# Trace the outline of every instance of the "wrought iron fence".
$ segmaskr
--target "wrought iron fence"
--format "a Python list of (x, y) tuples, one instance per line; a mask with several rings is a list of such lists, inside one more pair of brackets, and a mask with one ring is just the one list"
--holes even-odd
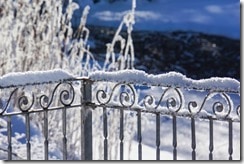
[[(62, 141), (57, 144), (62, 152), (61, 156), (63, 160), (72, 159), (69, 152), (78, 153), (80, 157), (75, 159), (90, 160), (94, 159), (94, 135), (94, 131), (102, 130), (102, 152), (99, 148), (104, 160), (110, 159), (109, 154), (109, 126), (111, 125), (108, 120), (109, 114), (109, 110), (117, 111), (118, 117), (119, 148), (118, 159), (123, 160), (126, 152), (124, 151), (125, 133), (127, 129), (125, 121), (125, 114), (130, 112), (136, 115), (132, 118), (136, 120), (134, 130), (137, 142), (137, 160), (143, 160), (143, 132), (142, 117), (149, 115), (155, 117), (155, 134), (150, 134), (155, 136), (155, 151), (156, 153), (155, 160), (165, 160), (160, 157), (161, 150), (165, 149), (162, 143), (162, 130), (164, 125), (163, 118), (168, 117), (167, 121), (171, 123), (172, 140), (166, 142), (171, 142), (173, 160), (178, 160), (178, 149), (179, 141), (177, 137), (178, 131), (179, 119), (185, 119), (191, 122), (189, 128), (183, 131), (190, 131), (191, 144), (191, 152), (189, 155), (192, 160), (197, 160), (197, 148), (202, 146), (196, 142), (198, 138), (197, 132), (204, 129), (196, 129), (196, 122), (202, 120), (208, 123), (207, 132), (209, 138), (204, 138), (208, 147), (208, 160), (214, 160), (214, 127), (214, 122), (225, 122), (229, 125), (226, 130), (226, 134), (228, 142), (228, 159), (232, 161), (233, 153), (236, 153), (237, 160), (240, 160), (240, 151), (233, 151), (233, 147), (239, 146), (234, 144), (234, 139), (233, 135), (241, 135), (239, 130), (237, 134), (233, 134), (233, 128), (240, 128), (240, 94), (238, 91), (226, 90), (179, 87), (161, 84), (162, 85), (153, 85), (123, 82), (96, 81), (86, 78), (71, 79), (58, 82), (35, 84), (28, 84), (20, 86), (10, 86), (1, 88), (0, 106), (0, 119), (6, 122), (6, 131), (2, 131), (1, 137), (6, 137), (6, 140), (2, 138), (2, 142), (6, 141), (5, 145), (0, 151), (7, 153), (6, 160), (18, 159), (22, 159), (14, 149), (13, 134), (12, 124), (14, 120), (14, 116), (21, 115), (24, 119), (26, 154), (26, 160), (31, 160), (33, 152), (31, 138), (31, 128), (32, 124), (38, 125), (43, 137), (43, 159), (47, 161), (50, 157), (50, 144), (62, 137)], [(102, 112), (100, 116), (95, 119), (100, 118), (101, 129), (94, 129), (94, 120), (93, 116), (95, 111)], [(75, 133), (77, 137), (73, 145), (78, 147), (68, 147), (73, 140), (69, 141), (73, 136), (69, 135)], [(72, 120), (75, 115), (78, 122), (78, 126), (68, 125)], [(58, 129), (50, 129), (51, 124), (55, 127)], [(53, 133), (59, 134), (54, 138)], [(69, 130), (76, 127), (74, 131)], [(56, 123), (52, 122), (56, 119)], [(234, 150), (240, 150), (239, 148)]]

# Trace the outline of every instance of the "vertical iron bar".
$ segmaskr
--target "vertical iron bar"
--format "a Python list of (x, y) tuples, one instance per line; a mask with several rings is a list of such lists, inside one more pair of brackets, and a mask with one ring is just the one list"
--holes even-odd
[(26, 116), (26, 140), (27, 144), (26, 142), (27, 150), (27, 160), (30, 160), (31, 158), (31, 151), (30, 136), (30, 124), (29, 113), (27, 113)]
[(66, 130), (66, 122), (67, 124), (66, 119), (66, 110), (65, 106), (62, 110), (62, 124), (63, 138), (63, 160), (67, 160), (67, 145)]
[(81, 160), (85, 160), (85, 132), (84, 128), (85, 130), (84, 126), (85, 118), (84, 119), (85, 115), (85, 112), (83, 106), (81, 106), (80, 114), (81, 124), (80, 128), (81, 134), (80, 133), (81, 137), (81, 146), (80, 144), (81, 148), (80, 146), (81, 152), (80, 150), (81, 156)]
[(192, 160), (196, 160), (196, 151), (195, 153), (196, 145), (196, 141), (195, 126), (195, 119), (193, 118), (191, 118), (191, 128), (192, 142), (191, 146), (192, 148)]
[(124, 110), (122, 109), (120, 109), (120, 160), (123, 160), (123, 149), (124, 151), (123, 146), (124, 132)]
[(142, 160), (142, 147), (141, 142), (142, 142), (141, 127), (141, 112), (139, 109), (137, 112), (137, 125), (138, 133), (137, 137), (138, 143), (138, 159), (141, 160)]
[(156, 148), (157, 146), (156, 151), (156, 159), (159, 160), (160, 160), (160, 113), (157, 113), (156, 116)]
[(233, 148), (233, 125), (232, 127), (233, 123), (232, 125), (232, 120), (229, 120), (229, 150), (228, 148), (229, 156), (229, 160), (232, 160)]
[(93, 153), (92, 146), (92, 111), (89, 109), (86, 110), (86, 115), (84, 127), (85, 139), (85, 160), (92, 160), (92, 151)]
[(108, 160), (108, 143), (107, 138), (108, 134), (107, 129), (107, 114), (106, 107), (104, 107), (103, 110), (103, 128), (104, 142), (104, 160)]
[(7, 125), (8, 139), (8, 160), (12, 160), (12, 142), (11, 138), (12, 134), (11, 121), (11, 116), (8, 116), (7, 119)]
[(44, 146), (45, 160), (48, 160), (48, 112), (45, 108), (44, 113)]
[(86, 80), (83, 80), (81, 88), (81, 95), (82, 93), (81, 100), (82, 107), (81, 112), (81, 117), (82, 121), (81, 132), (83, 137), (81, 138), (83, 139), (81, 142), (81, 159), (86, 160), (92, 160), (92, 151), (93, 153), (92, 146), (93, 146), (92, 143), (92, 113), (91, 106), (89, 106), (92, 100), (92, 81), (88, 79), (84, 79)]
[(210, 117), (209, 124), (209, 128), (210, 126), (209, 131), (209, 137), (210, 141), (209, 146), (209, 160), (213, 160), (213, 151), (214, 147), (213, 142), (213, 121)]
[(172, 119), (173, 123), (173, 160), (177, 160), (177, 129), (176, 124), (177, 126), (176, 117), (177, 116), (173, 115), (173, 121)]

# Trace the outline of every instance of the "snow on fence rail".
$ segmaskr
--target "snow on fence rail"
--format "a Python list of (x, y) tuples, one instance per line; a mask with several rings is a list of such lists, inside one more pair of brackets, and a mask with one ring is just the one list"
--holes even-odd
[[(103, 159), (111, 159), (111, 149), (113, 143), (111, 143), (111, 128), (115, 122), (109, 122), (109, 113), (117, 111), (119, 126), (118, 124), (119, 146), (115, 147), (118, 151), (117, 159), (125, 160), (125, 138), (127, 129), (126, 116), (127, 112), (136, 113), (133, 124), (135, 124), (133, 133), (137, 138), (138, 148), (136, 156), (140, 159), (143, 159), (143, 128), (142, 117), (149, 117), (150, 113), (156, 117), (155, 125), (156, 131), (155, 130), (156, 154), (155, 159), (160, 160), (164, 160), (160, 154), (165, 147), (162, 143), (161, 139), (165, 137), (161, 133), (163, 124), (167, 123), (161, 121), (163, 117), (170, 117), (172, 128), (172, 138), (167, 142), (172, 142), (172, 159), (175, 161), (180, 153), (177, 148), (177, 135), (179, 135), (180, 118), (189, 118), (191, 125), (186, 131), (191, 131), (191, 152), (190, 156), (192, 160), (199, 159), (201, 153), (207, 153), (198, 151), (197, 136), (199, 130), (196, 127), (197, 120), (207, 120), (209, 123), (208, 133), (209, 137), (208, 160), (221, 159), (222, 149), (218, 149), (214, 151), (214, 121), (227, 122), (228, 126), (227, 134), (228, 146), (227, 152), (229, 161), (234, 157), (240, 160), (240, 152), (233, 143), (234, 137), (234, 132), (238, 136), (240, 132), (232, 123), (236, 125), (240, 123), (240, 84), (237, 80), (228, 78), (214, 78), (203, 80), (192, 80), (178, 73), (172, 72), (160, 75), (149, 75), (142, 71), (134, 70), (129, 70), (114, 72), (97, 72), (91, 73), (89, 77), (82, 77), (76, 78), (70, 74), (61, 70), (55, 70), (51, 71), (18, 73), (13, 73), (0, 78), (0, 120), (1, 134), (0, 144), (1, 158), (6, 160), (19, 159), (61, 159), (65, 160), (70, 159), (80, 159), (91, 160), (96, 158), (102, 154)], [(20, 125), (14, 125), (16, 122), (16, 116), (22, 116), (23, 123), (22, 132), (26, 141), (19, 142), (16, 138), (17, 133), (13, 128)], [(34, 136), (32, 131), (34, 126), (40, 131), (42, 138), (42, 151), (38, 152), (35, 144), (33, 140)], [(102, 145), (103, 151), (96, 155), (95, 141), (100, 134), (100, 146)], [(20, 145), (26, 145), (25, 153), (18, 151)], [(102, 124), (102, 132), (98, 134), (99, 128)], [(97, 117), (96, 111), (101, 112)], [(213, 156), (216, 151), (221, 152)]]

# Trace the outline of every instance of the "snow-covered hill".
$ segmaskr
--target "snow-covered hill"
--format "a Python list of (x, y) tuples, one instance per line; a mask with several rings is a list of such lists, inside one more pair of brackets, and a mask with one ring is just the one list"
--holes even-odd
[[(148, 73), (158, 74), (170, 71), (175, 71), (184, 74), (188, 77), (195, 78), (193, 79), (209, 78), (213, 76), (226, 77), (231, 77), (236, 79), (240, 79), (240, 39), (233, 39), (226, 37), (215, 35), (206, 34), (198, 32), (186, 31), (163, 32), (147, 31), (134, 31), (132, 35), (135, 49), (135, 68), (146, 71)], [(89, 26), (90, 32), (90, 40), (91, 50), (96, 58), (101, 61), (105, 60), (106, 47), (104, 43), (110, 43), (115, 33), (115, 29), (102, 26)], [(125, 31), (122, 35), (126, 35)]]
[[(135, 23), (132, 35), (135, 49), (135, 68), (154, 74), (163, 73), (170, 71), (176, 71), (184, 74), (189, 77), (196, 79), (207, 78), (214, 76), (229, 77), (240, 79), (240, 2), (236, 0), (231, 1), (227, 0), (215, 0), (201, 1), (189, 0), (185, 1), (177, 0), (137, 0), (136, 5)], [(126, 12), (131, 8), (131, 0), (73, 0), (80, 4), (81, 8), (73, 14), (74, 28), (79, 19), (83, 9), (87, 5), (91, 6), (88, 17), (87, 23), (91, 32), (89, 37), (91, 50), (97, 60), (104, 61), (106, 50), (105, 43), (110, 43), (114, 35), (115, 31)]]
[[(136, 11), (136, 23), (134, 29), (135, 30), (168, 31), (183, 30), (188, 30), (205, 33), (222, 35), (234, 38), (240, 38), (240, 0), (209, 0), (205, 1), (187, 0), (184, 1), (180, 0), (137, 0)], [(91, 8), (90, 13), (88, 17), (88, 24), (117, 27), (123, 16), (125, 12), (131, 8), (131, 0), (73, 0), (81, 5), (81, 9), (76, 11), (74, 16), (74, 20), (79, 20), (81, 14), (84, 6), (89, 5)]]

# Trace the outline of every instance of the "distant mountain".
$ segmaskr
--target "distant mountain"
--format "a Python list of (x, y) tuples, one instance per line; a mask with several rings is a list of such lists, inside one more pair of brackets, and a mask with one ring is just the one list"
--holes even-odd
[[(240, 39), (240, 1), (238, 0), (201, 0), (203, 1), (190, 0), (136, 0), (136, 7), (134, 31), (142, 30), (151, 31), (164, 31), (177, 30), (192, 31), (225, 36), (237, 39)], [(72, 0), (80, 5), (80, 9), (75, 11), (73, 17), (73, 26), (78, 26), (84, 7), (88, 5), (90, 6), (89, 14), (87, 18), (87, 23), (92, 25), (105, 26), (118, 27), (126, 11), (130, 10), (132, 6), (132, 0)]]
[[(226, 37), (195, 32), (187, 31), (157, 32), (149, 31), (133, 31), (133, 40), (135, 51), (135, 55), (136, 59), (135, 64), (135, 68), (146, 71), (146, 72), (155, 74), (164, 73), (170, 71), (176, 71), (184, 74), (188, 77), (195, 79), (199, 79), (213, 77), (229, 77), (237, 79), (240, 79), (240, 40)], [(106, 48), (105, 44), (111, 42), (115, 32), (115, 29), (111, 27), (93, 26), (89, 26), (90, 31), (91, 50), (97, 60), (104, 61), (105, 57)], [(126, 31), (122, 35), (126, 36)]]

